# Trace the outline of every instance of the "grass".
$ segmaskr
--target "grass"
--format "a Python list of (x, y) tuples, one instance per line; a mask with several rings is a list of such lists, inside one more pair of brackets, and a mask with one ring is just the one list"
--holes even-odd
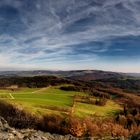
[(88, 104), (82, 103), (77, 102), (76, 104), (75, 111), (76, 116), (82, 117), (91, 116), (98, 116), (102, 117), (113, 116), (120, 110), (122, 109), (120, 105), (110, 100), (108, 100), (105, 106), (100, 106)]
[[(9, 90), (0, 90), (0, 98), (17, 106), (20, 108), (22, 108), (28, 112), (32, 113), (36, 115), (51, 114), (55, 114), (64, 115), (68, 114), (72, 107), (73, 101), (73, 96), (79, 94), (77, 95), (88, 96), (84, 94), (86, 93), (71, 91), (64, 91), (59, 89), (59, 86), (54, 86), (56, 87), (50, 87), (41, 89), (35, 88), (23, 88), (19, 90), (13, 92)], [(120, 105), (110, 100), (108, 100), (107, 104), (104, 106), (98, 106), (84, 103), (76, 102), (74, 110), (74, 115), (78, 116), (79, 117), (84, 117), (93, 115), (106, 116), (113, 115), (121, 109)], [(12, 100), (9, 94), (10, 92), (14, 98)], [(3, 97), (5, 96), (6, 98)]]

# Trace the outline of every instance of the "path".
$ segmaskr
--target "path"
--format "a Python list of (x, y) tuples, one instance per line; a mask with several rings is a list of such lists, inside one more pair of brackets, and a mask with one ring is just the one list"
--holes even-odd
[(33, 92), (31, 93), (38, 93), (44, 91), (52, 86), (47, 86), (49, 87), (45, 87), (40, 89)]
[(11, 93), (9, 93), (9, 94), (11, 98), (11, 99), (15, 99)]

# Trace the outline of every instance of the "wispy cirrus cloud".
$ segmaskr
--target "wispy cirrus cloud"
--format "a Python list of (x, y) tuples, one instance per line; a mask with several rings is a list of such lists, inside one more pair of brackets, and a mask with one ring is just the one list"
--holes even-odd
[[(106, 69), (103, 65), (108, 65), (110, 70), (112, 69), (113, 63), (110, 59), (121, 63), (120, 57), (127, 62), (131, 57), (133, 61), (140, 59), (139, 55), (140, 49), (138, 48), (140, 41), (139, 42), (140, 34), (140, 4), (139, 0), (99, 0), (59, 0), (22, 0), (0, 0), (0, 54), (5, 64), (15, 68), (27, 66), (30, 68), (53, 69), (60, 67), (63, 69), (80, 69), (97, 68)], [(131, 44), (127, 43), (131, 39)], [(136, 70), (138, 66), (134, 65)], [(0, 65), (1, 68), (5, 66)], [(118, 71), (122, 69), (119, 67)], [(102, 68), (98, 65), (102, 65)]]

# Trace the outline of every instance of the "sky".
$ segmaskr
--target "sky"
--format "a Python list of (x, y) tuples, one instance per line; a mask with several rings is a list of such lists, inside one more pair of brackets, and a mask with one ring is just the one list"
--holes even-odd
[(0, 70), (71, 70), (96, 69), (109, 71), (124, 72), (140, 72), (140, 0), (0, 0)]

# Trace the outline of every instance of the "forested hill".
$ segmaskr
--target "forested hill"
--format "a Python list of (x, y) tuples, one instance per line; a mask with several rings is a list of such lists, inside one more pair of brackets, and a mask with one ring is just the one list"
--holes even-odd
[(65, 77), (72, 77), (77, 79), (78, 78), (83, 80), (87, 80), (88, 78), (88, 80), (101, 79), (105, 78), (120, 77), (125, 76), (121, 73), (111, 72), (107, 71), (93, 70), (81, 70), (65, 71), (56, 71), (40, 70), (36, 70), (34, 71), (0, 71), (0, 76), (16, 76), (25, 77), (40, 76), (49, 75)]

